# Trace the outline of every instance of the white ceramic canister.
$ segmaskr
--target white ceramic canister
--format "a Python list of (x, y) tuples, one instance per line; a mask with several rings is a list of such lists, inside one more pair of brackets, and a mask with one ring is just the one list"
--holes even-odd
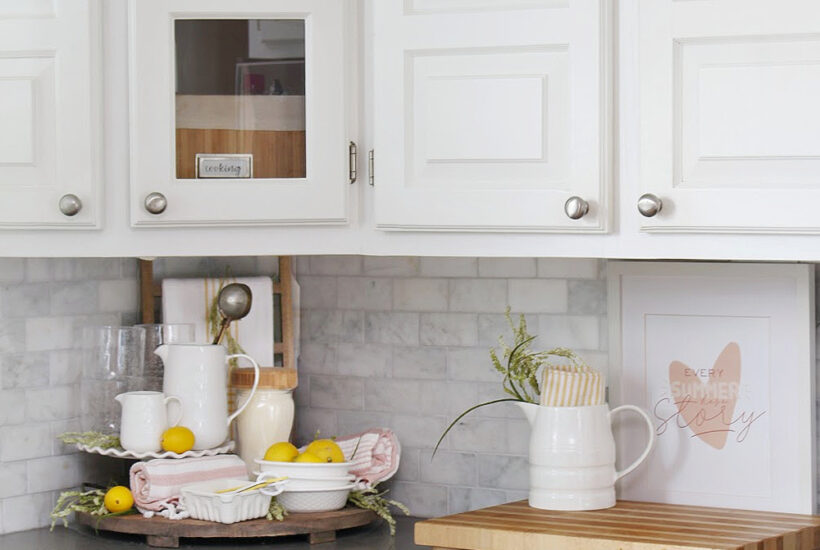
[(297, 384), (296, 370), (279, 367), (261, 367), (258, 386), (255, 393), (251, 395), (253, 380), (253, 370), (245, 368), (235, 368), (231, 374), (231, 386), (236, 392), (236, 404), (240, 407), (251, 398), (243, 413), (237, 420), (237, 452), (246, 463), (250, 472), (255, 468), (254, 459), (262, 459), (268, 447), (275, 443), (289, 440), (293, 424), (295, 408), (292, 393)]

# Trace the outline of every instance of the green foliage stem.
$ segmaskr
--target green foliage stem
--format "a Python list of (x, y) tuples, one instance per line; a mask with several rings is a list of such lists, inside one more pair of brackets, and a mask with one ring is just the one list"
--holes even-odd
[(517, 327), (513, 321), (508, 306), (505, 316), (513, 334), (513, 341), (511, 346), (506, 343), (503, 336), (499, 336), (500, 355), (494, 347), (490, 351), (490, 358), (493, 366), (502, 376), (502, 389), (512, 397), (493, 400), (476, 405), (463, 412), (452, 422), (447, 427), (440, 437), (434, 449), (431, 459), (435, 456), (436, 452), (447, 433), (467, 414), (481, 407), (497, 403), (509, 401), (539, 404), (541, 394), (540, 380), (542, 369), (557, 366), (549, 360), (553, 357), (560, 358), (570, 362), (572, 366), (586, 366), (583, 360), (574, 352), (568, 348), (558, 347), (545, 351), (532, 351), (530, 345), (537, 337), (528, 333), (525, 317), (521, 313)]
[(90, 447), (99, 447), (104, 449), (111, 448), (121, 448), (120, 440), (118, 436), (110, 435), (99, 432), (90, 431), (86, 432), (66, 432), (56, 436), (62, 443), (72, 445), (78, 444)]
[(99, 489), (94, 489), (86, 492), (78, 491), (67, 491), (61, 493), (55, 506), (50, 515), (51, 521), (51, 530), (53, 530), (57, 521), (62, 521), (64, 527), (68, 526), (68, 518), (72, 512), (77, 511), (96, 516), (103, 516), (109, 514), (104, 504), (104, 500), (105, 492)]
[(409, 509), (400, 502), (384, 497), (390, 491), (386, 490), (381, 492), (375, 486), (366, 489), (351, 491), (348, 497), (348, 502), (360, 508), (370, 510), (374, 512), (389, 525), (391, 537), (395, 535), (396, 527), (396, 521), (391, 512), (391, 506), (396, 508), (406, 515), (410, 514)]
[(288, 514), (287, 510), (280, 504), (274, 495), (271, 500), (268, 512), (265, 518), (269, 520), (283, 521)]

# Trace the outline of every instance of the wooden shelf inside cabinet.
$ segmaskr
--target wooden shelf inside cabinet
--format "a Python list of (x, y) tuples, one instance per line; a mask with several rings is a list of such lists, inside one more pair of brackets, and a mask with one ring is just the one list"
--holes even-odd
[(812, 550), (820, 547), (820, 516), (790, 514), (641, 502), (620, 501), (612, 508), (580, 512), (543, 510), (530, 507), (525, 500), (420, 522), (415, 525), (415, 543), (443, 550), (499, 550), (517, 548), (558, 548), (576, 550), (669, 550), (674, 549), (705, 550)]
[[(274, 311), (279, 310), (280, 315), (274, 319), (274, 324), (281, 327), (280, 336), (275, 338), (274, 345), (274, 357), (281, 356), (281, 366), (292, 369), (296, 367), (295, 360), (292, 258), (288, 256), (279, 256), (279, 276), (273, 285), (273, 295), (274, 305), (278, 302), (279, 308), (274, 307)], [(142, 323), (154, 323), (160, 317), (157, 313), (161, 310), (162, 285), (154, 280), (153, 261), (140, 259), (139, 263)]]

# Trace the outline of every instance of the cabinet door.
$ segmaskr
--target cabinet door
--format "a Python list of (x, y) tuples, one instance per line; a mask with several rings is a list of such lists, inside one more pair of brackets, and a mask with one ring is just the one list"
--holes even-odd
[(642, 218), (642, 229), (649, 231), (813, 233), (820, 231), (820, 100), (820, 3), (812, 0), (703, 0), (697, 1), (639, 0), (640, 148), (642, 193), (651, 193), (662, 200), (662, 210), (652, 217)]
[(347, 215), (347, 161), (344, 28), (347, 2), (306, 0), (133, 0), (129, 4), (131, 93), (131, 217), (134, 226), (250, 225), (346, 222)]
[(100, 226), (101, 190), (101, 157), (99, 153), (101, 129), (101, 84), (99, 64), (100, 43), (99, 6), (95, 0), (27, 0), (0, 3), (0, 228), (95, 228)]
[[(372, 2), (374, 67), (376, 220), (378, 227), (392, 229), (605, 232), (610, 208), (609, 110), (609, 2), (601, 0), (526, 0), (514, 3), (503, 0), (393, 0)], [(588, 204), (588, 213), (579, 219), (570, 219), (565, 212), (565, 202), (575, 195)]]

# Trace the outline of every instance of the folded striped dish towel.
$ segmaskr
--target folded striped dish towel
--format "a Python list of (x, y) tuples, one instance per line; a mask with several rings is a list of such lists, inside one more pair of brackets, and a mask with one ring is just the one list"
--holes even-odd
[(135, 463), (130, 470), (130, 486), (138, 511), (148, 516), (159, 513), (173, 520), (181, 496), (180, 487), (197, 482), (223, 478), (248, 479), (248, 473), (244, 461), (236, 455), (226, 455), (177, 459), (156, 459)]
[(553, 366), (545, 369), (540, 404), (546, 406), (556, 407), (565, 406), (586, 406), (603, 404), (605, 399), (605, 378), (602, 374), (588, 366), (566, 365), (568, 366)]

